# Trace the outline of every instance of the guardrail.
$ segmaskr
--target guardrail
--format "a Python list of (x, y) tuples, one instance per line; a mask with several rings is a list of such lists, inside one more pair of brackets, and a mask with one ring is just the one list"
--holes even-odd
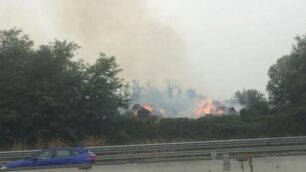
[[(175, 158), (181, 158), (210, 157), (214, 156), (214, 158), (223, 157), (219, 155), (228, 154), (231, 156), (239, 156), (242, 154), (248, 154), (252, 153), (254, 155), (266, 153), (267, 154), (271, 154), (296, 151), (300, 153), (306, 151), (306, 137), (291, 137), (269, 138), (250, 139), (230, 140), (207, 141), (191, 142), (168, 143), (158, 144), (149, 144), (129, 145), (111, 146), (89, 147), (86, 148), (97, 155), (97, 161), (100, 163), (119, 163), (137, 161), (164, 160)], [(31, 157), (40, 150), (25, 150), (23, 151), (6, 151), (0, 152), (0, 161), (7, 161)]]

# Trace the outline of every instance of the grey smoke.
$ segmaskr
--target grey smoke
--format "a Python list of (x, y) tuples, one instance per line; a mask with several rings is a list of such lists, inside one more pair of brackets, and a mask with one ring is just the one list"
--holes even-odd
[(108, 55), (113, 55), (117, 57), (118, 62), (123, 70), (122, 76), (127, 80), (137, 80), (144, 83), (148, 81), (160, 86), (168, 79), (175, 80), (180, 80), (184, 76), (183, 72), (184, 66), (183, 58), (185, 54), (184, 44), (180, 37), (173, 28), (151, 17), (148, 13), (146, 7), (146, 1), (140, 0), (88, 0), (84, 1), (68, 0), (56, 0), (51, 3), (57, 12), (56, 16), (54, 20), (57, 28), (71, 36), (71, 38), (81, 44), (82, 48), (80, 55), (85, 57), (87, 61), (93, 61), (97, 56), (100, 51)]
[(159, 86), (164, 85), (165, 81), (169, 79), (178, 81), (182, 81), (186, 75), (184, 57), (186, 57), (184, 42), (178, 33), (176, 33), (175, 28), (161, 21), (152, 15), (147, 8), (147, 1), (141, 0), (54, 0), (29, 0), (25, 1), (21, 0), (1, 0), (0, 5), (0, 29), (9, 29), (15, 27), (23, 30), (35, 41), (36, 45), (57, 39), (66, 39), (77, 42), (82, 48), (79, 51), (78, 58), (81, 58), (88, 62), (94, 62), (100, 52), (104, 53), (109, 56), (115, 56), (120, 66), (124, 71), (120, 75), (128, 81), (135, 79), (144, 83), (149, 81)]
[(144, 86), (140, 85), (136, 80), (131, 83), (131, 90), (132, 92), (130, 106), (132, 106), (135, 104), (140, 104), (142, 105), (147, 103), (158, 109), (161, 108), (165, 111), (165, 116), (172, 117), (192, 117), (198, 95), (193, 89), (183, 90), (179, 87), (170, 82), (168, 82), (166, 89), (161, 89), (154, 86), (148, 83)]
[[(194, 118), (195, 116), (194, 114), (198, 100), (204, 100), (210, 97), (202, 95), (198, 93), (193, 89), (183, 89), (176, 84), (172, 82), (168, 82), (167, 87), (163, 89), (157, 87), (149, 83), (145, 85), (141, 85), (138, 81), (132, 81), (130, 85), (131, 91), (131, 97), (130, 108), (137, 104), (143, 105), (147, 104), (151, 105), (154, 109), (163, 109), (165, 112), (164, 117), (189, 117)], [(230, 99), (222, 101), (212, 100), (212, 102), (216, 107), (220, 106), (224, 106), (228, 108), (233, 107), (237, 110), (241, 109), (239, 102), (235, 99)]]

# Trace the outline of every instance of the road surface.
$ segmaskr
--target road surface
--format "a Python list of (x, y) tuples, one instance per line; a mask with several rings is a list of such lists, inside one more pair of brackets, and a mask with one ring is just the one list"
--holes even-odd
[[(131, 164), (111, 165), (107, 165), (95, 166), (87, 172), (224, 172), (224, 168), (229, 169), (229, 165), (227, 164), (224, 165), (224, 160), (204, 160), (202, 161), (190, 161), (153, 163)], [(233, 172), (305, 172), (306, 168), (306, 156), (289, 156), (285, 157), (277, 157), (255, 158), (250, 161), (240, 162), (234, 159), (230, 160), (230, 171)], [(34, 170), (40, 172), (85, 172), (85, 170), (82, 170), (70, 168), (71, 169), (64, 169)]]

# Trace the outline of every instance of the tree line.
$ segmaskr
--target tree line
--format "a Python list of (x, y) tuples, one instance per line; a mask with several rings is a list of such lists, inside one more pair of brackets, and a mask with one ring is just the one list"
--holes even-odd
[(244, 107), (238, 115), (216, 117), (212, 116), (197, 119), (179, 118), (153, 118), (142, 120), (132, 116), (120, 115), (119, 110), (127, 107), (129, 100), (129, 88), (127, 83), (117, 75), (123, 70), (117, 65), (115, 57), (109, 57), (101, 53), (94, 64), (89, 64), (75, 58), (79, 46), (73, 42), (55, 40), (47, 44), (35, 47), (33, 41), (20, 30), (16, 29), (0, 30), (0, 148), (8, 149), (20, 144), (22, 148), (47, 147), (56, 139), (68, 145), (113, 144), (122, 144), (202, 140), (204, 140), (283, 136), (306, 135), (306, 36), (298, 36), (291, 52), (277, 60), (270, 68), (268, 72), (270, 79), (267, 85), (268, 97), (254, 89), (237, 91), (234, 96)]
[(0, 32), (0, 138), (1, 145), (10, 145), (14, 143), (19, 143), (27, 145), (40, 141), (47, 143), (50, 139), (57, 138), (61, 138), (70, 142), (75, 142), (90, 135), (96, 135), (109, 130), (108, 121), (114, 116), (118, 114), (117, 108), (126, 106), (128, 100), (128, 96), (124, 82), (117, 75), (121, 70), (116, 62), (114, 57), (108, 57), (101, 53), (94, 64), (88, 64), (81, 61), (73, 59), (79, 46), (73, 42), (56, 40), (45, 45), (41, 45), (37, 48), (33, 48), (33, 43), (28, 36), (24, 34), (19, 29), (13, 29)]

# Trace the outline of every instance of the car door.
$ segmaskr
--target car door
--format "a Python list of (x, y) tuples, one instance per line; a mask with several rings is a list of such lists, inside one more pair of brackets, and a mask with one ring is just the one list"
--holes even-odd
[(52, 150), (47, 150), (40, 152), (33, 160), (33, 166), (43, 166), (52, 165), (54, 164), (53, 159), (54, 161), (53, 154), (54, 156), (54, 151)]
[(54, 156), (54, 161), (55, 165), (61, 165), (72, 164), (72, 157), (69, 149), (58, 149), (60, 150), (56, 150)]
[(70, 150), (71, 156), (71, 163), (74, 164), (79, 164), (84, 163), (85, 159), (84, 155), (83, 157), (82, 155), (79, 151), (75, 150), (71, 149), (73, 150)]

